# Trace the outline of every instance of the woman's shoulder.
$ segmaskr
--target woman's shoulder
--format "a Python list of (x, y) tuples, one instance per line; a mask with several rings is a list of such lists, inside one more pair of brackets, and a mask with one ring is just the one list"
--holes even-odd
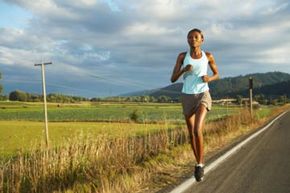
[(210, 52), (206, 51), (204, 51), (208, 59), (209, 60), (213, 58), (213, 56)]
[(187, 53), (188, 52), (181, 52), (180, 54), (179, 52), (178, 58), (183, 59), (184, 59)]

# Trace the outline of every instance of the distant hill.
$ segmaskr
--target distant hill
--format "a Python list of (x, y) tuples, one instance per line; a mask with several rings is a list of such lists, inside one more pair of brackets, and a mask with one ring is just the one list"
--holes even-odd
[[(263, 86), (259, 88), (254, 89), (253, 92), (254, 95), (262, 95), (267, 96), (271, 98), (275, 98), (279, 96), (286, 95), (289, 99), (290, 95), (290, 80), (286, 81), (285, 81), (270, 85)], [(248, 90), (244, 90), (242, 91), (237, 93), (233, 93), (232, 96), (238, 96), (236, 95), (247, 96), (248, 94)]]
[[(209, 84), (210, 89), (212, 97), (215, 99), (227, 97), (234, 97), (238, 95), (247, 96), (248, 92), (249, 77), (253, 77), (254, 90), (254, 94), (258, 93), (262, 93), (268, 96), (274, 95), (278, 95), (287, 94), (287, 92), (289, 97), (290, 96), (289, 92), (290, 88), (290, 74), (281, 72), (270, 72), (266, 73), (260, 73), (250, 74), (242, 76), (224, 78), (213, 82)], [(182, 83), (176, 83), (170, 85), (163, 88), (147, 91), (148, 95), (157, 97), (163, 95), (168, 96), (172, 98), (179, 98), (182, 87)], [(144, 92), (135, 92), (133, 96), (139, 96), (144, 95)]]
[[(211, 93), (214, 97), (219, 98), (226, 96), (232, 97), (237, 95), (239, 94), (244, 96), (247, 95), (248, 90), (249, 78), (251, 77), (253, 78), (253, 82), (254, 92), (258, 90), (263, 90), (262, 88), (266, 86), (273, 85), (277, 85), (282, 82), (285, 82), (290, 80), (290, 74), (286, 73), (278, 72), (269, 72), (267, 73), (261, 73), (249, 74), (244, 76), (240, 76), (222, 79), (211, 84), (210, 85)], [(273, 88), (270, 92), (275, 92)], [(268, 93), (269, 95), (272, 93)]]

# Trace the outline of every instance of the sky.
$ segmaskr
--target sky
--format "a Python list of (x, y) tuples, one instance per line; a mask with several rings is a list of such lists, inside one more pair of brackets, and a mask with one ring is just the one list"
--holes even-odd
[(116, 95), (132, 92), (159, 88), (171, 85), (170, 78), (178, 54), (189, 49), (186, 37), (189, 30), (196, 27), (203, 31), (205, 39), (202, 49), (213, 54), (216, 61), (219, 72), (221, 78), (256, 73), (278, 71), (290, 73), (289, 57), (290, 53), (290, 0), (211, 0), (207, 1), (199, 0), (80, 0), (77, 1), (65, 0), (0, 0), (0, 71), (2, 75), (0, 82), (3, 86), (6, 94), (14, 90), (18, 89), (34, 93), (42, 93), (41, 68), (33, 64), (52, 61), (52, 65), (45, 66), (46, 78), (46, 88), (48, 93), (54, 92), (71, 95), (91, 97), (100, 97)]

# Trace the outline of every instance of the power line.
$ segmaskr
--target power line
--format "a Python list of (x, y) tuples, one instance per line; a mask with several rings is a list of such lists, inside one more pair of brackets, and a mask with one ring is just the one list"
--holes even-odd
[[(128, 85), (133, 86), (136, 88), (139, 88), (145, 90), (151, 90), (149, 89), (148, 89), (148, 85), (140, 83), (140, 82), (133, 81), (121, 79), (113, 79), (108, 77), (97, 75), (87, 72), (83, 72), (80, 74), (78, 74), (82, 77), (90, 77), (99, 81), (103, 82), (107, 84), (120, 85), (124, 85), (124, 84)], [(67, 88), (73, 90), (80, 91), (84, 91), (87, 93), (96, 93), (89, 89), (83, 89), (72, 87), (62, 84), (58, 83), (58, 84), (49, 83), (45, 84), (47, 85), (59, 88)], [(35, 82), (40, 80), (34, 80), (28, 81), (30, 80), (14, 79), (8, 79), (10, 80), (5, 79), (2, 81), (10, 82), (29, 83), (34, 84), (38, 84)], [(166, 89), (162, 89), (161, 87), (160, 91), (164, 93), (173, 94), (180, 94), (180, 91), (174, 91)], [(159, 90), (157, 89), (150, 89), (153, 90)]]

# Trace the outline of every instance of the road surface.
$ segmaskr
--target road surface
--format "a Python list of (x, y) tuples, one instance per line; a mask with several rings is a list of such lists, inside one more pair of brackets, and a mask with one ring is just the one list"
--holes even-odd
[(198, 183), (194, 183), (185, 193), (290, 193), (290, 112), (288, 112), (279, 119), (271, 126), (268, 129), (252, 140), (237, 152), (206, 175), (204, 181)]

